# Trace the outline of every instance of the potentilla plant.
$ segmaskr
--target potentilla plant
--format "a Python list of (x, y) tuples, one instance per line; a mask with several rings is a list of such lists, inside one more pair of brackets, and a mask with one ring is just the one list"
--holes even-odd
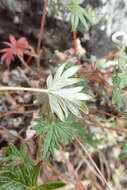
[(51, 74), (47, 79), (47, 89), (37, 88), (14, 87), (8, 87), (2, 86), (0, 87), (0, 91), (12, 91), (12, 90), (38, 92), (42, 93), (46, 93), (48, 95), (49, 101), (50, 106), (52, 114), (56, 114), (59, 119), (63, 121), (67, 118), (70, 112), (74, 114), (75, 116), (80, 117), (81, 117), (81, 111), (87, 113), (88, 113), (88, 111), (87, 106), (86, 106), (84, 101), (86, 100), (90, 100), (91, 98), (92, 97), (87, 94), (83, 93), (82, 90), (85, 87), (81, 86), (75, 87), (74, 84), (80, 83), (81, 79), (73, 77), (72, 76), (76, 74), (76, 72), (82, 67), (80, 66), (73, 66), (70, 68), (64, 71), (64, 69), (67, 64), (68, 63), (63, 63), (58, 69), (54, 77)]
[[(47, 79), (47, 89), (39, 88), (29, 88), (17, 86), (18, 87), (8, 86), (0, 86), (0, 91), (24, 91), (35, 92), (43, 96), (44, 94), (47, 99), (48, 106), (46, 106), (50, 109), (45, 111), (50, 113), (49, 115), (44, 113), (43, 119), (39, 115), (36, 120), (36, 124), (32, 128), (40, 138), (41, 142), (43, 146), (38, 145), (43, 150), (39, 150), (41, 157), (39, 157), (39, 161), (42, 159), (46, 159), (54, 153), (55, 149), (59, 149), (60, 144), (61, 145), (70, 143), (76, 136), (87, 142), (87, 143), (95, 145), (98, 142), (90, 136), (87, 130), (84, 125), (80, 124), (78, 118), (81, 119), (83, 113), (88, 114), (88, 109), (85, 102), (92, 99), (92, 97), (82, 91), (85, 86), (79, 85), (82, 80), (76, 77), (76, 73), (80, 70), (81, 66), (79, 65), (72, 66), (67, 69), (68, 63), (62, 63), (53, 76), (51, 73)], [(59, 187), (64, 186), (64, 183), (56, 182), (52, 184), (47, 184), (37, 185), (37, 178), (40, 172), (40, 167), (38, 167), (38, 163), (33, 161), (29, 160), (21, 152), (21, 159), (19, 158), (19, 162), (15, 162), (20, 155), (17, 149), (13, 146), (11, 146), (12, 158), (9, 155), (7, 162), (7, 168), (4, 164), (0, 173), (0, 189), (4, 190), (8, 188), (10, 190), (20, 189), (21, 190), (43, 190), (54, 189)], [(20, 60), (27, 69), (31, 71), (32, 74), (38, 76), (38, 78), (43, 77), (32, 69), (24, 58), (24, 55), (27, 55), (31, 57), (35, 57), (37, 61), (37, 65), (38, 71), (40, 68), (40, 58), (42, 50), (41, 48), (44, 31), (44, 27), (48, 6), (48, 0), (44, 0), (44, 9), (42, 15), (41, 24), (38, 41), (37, 51), (30, 45), (25, 37), (17, 39), (13, 36), (9, 37), (10, 42), (3, 42), (7, 47), (1, 51), (2, 55), (1, 59), (5, 64), (9, 66), (16, 56)], [(69, 9), (71, 13), (70, 19), (73, 32), (75, 31), (79, 23), (85, 24), (83, 25), (87, 27), (86, 16), (88, 21), (89, 20), (88, 16), (83, 8), (80, 6), (83, 1), (71, 0), (70, 3)]]
[(38, 184), (38, 180), (40, 176), (42, 165), (42, 161), (38, 161), (38, 162), (32, 158), (28, 157), (27, 152), (28, 154), (29, 150), (28, 146), (26, 146), (26, 144), (22, 142), (20, 145), (19, 150), (13, 145), (11, 143), (8, 148), (3, 149), (4, 155), (0, 160), (0, 189), (3, 190), (55, 190), (61, 187), (65, 186), (65, 183), (58, 181), (42, 184)]
[[(6, 87), (8, 86), (2, 86), (0, 87), (0, 91), (26, 91), (35, 92), (41, 94), (45, 94), (49, 104), (50, 110), (50, 115), (52, 115), (52, 119), (48, 118), (48, 114), (42, 123), (40, 120), (37, 120), (37, 127), (38, 125), (40, 129), (38, 133), (38, 126), (37, 129), (37, 133), (43, 136), (46, 136), (44, 141), (42, 138), (42, 143), (44, 143), (43, 157), (46, 158), (54, 152), (54, 149), (59, 148), (59, 144), (63, 142), (64, 144), (69, 143), (72, 138), (73, 134), (75, 134), (79, 135), (81, 128), (84, 128), (84, 126), (77, 125), (74, 124), (75, 118), (70, 119), (70, 114), (74, 115), (75, 117), (80, 118), (82, 117), (82, 113), (88, 114), (88, 109), (86, 105), (85, 101), (90, 100), (93, 98), (89, 95), (82, 92), (82, 91), (84, 87), (80, 85), (76, 85), (82, 80), (79, 78), (74, 77), (81, 67), (80, 65), (71, 66), (70, 68), (66, 69), (65, 68), (68, 64), (69, 63), (64, 63), (59, 67), (54, 75), (50, 74), (47, 79), (47, 89), (39, 88), (14, 87), (12, 86)], [(36, 127), (34, 127), (34, 130), (36, 130)], [(74, 128), (72, 127), (75, 126)]]

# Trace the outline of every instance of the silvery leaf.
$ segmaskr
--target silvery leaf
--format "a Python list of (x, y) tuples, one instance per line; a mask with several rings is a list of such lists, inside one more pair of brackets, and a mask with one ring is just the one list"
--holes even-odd
[(52, 113), (55, 113), (60, 120), (64, 121), (68, 116), (69, 112), (70, 112), (77, 116), (77, 117), (81, 117), (81, 111), (87, 113), (88, 113), (88, 111), (87, 107), (84, 102), (86, 100), (90, 100), (91, 98), (92, 97), (82, 92), (83, 87), (81, 86), (76, 87), (73, 85), (81, 81), (80, 79), (76, 78), (70, 78), (77, 73), (77, 71), (82, 67), (80, 66), (73, 66), (66, 70), (65, 71), (66, 62), (59, 67), (54, 76), (54, 77), (51, 75), (50, 74), (47, 80), (47, 84), (48, 92), (49, 102), (51, 109)]

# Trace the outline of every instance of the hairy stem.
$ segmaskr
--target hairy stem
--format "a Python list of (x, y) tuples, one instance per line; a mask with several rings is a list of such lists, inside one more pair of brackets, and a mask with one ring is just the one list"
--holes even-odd
[(8, 86), (10, 87), (6, 86), (0, 86), (0, 91), (24, 91), (37, 92), (47, 93), (49, 91), (47, 89), (33, 88), (20, 87)]
[(44, 0), (44, 7), (42, 11), (41, 25), (40, 28), (38, 40), (37, 47), (37, 55), (38, 53), (37, 62), (37, 67), (40, 68), (40, 60), (41, 52), (40, 54), (41, 50), (40, 52), (43, 37), (44, 32), (44, 28), (46, 17), (48, 4), (48, 0)]

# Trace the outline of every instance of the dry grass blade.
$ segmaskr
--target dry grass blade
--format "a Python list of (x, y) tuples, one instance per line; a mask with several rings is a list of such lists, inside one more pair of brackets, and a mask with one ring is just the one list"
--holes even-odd
[(99, 169), (96, 164), (87, 150), (85, 146), (81, 143), (77, 137), (75, 137), (76, 140), (80, 146), (86, 154), (90, 160), (92, 164), (97, 171), (100, 176), (101, 179), (103, 183), (105, 183), (109, 190), (113, 190), (110, 184), (108, 183), (103, 175)]

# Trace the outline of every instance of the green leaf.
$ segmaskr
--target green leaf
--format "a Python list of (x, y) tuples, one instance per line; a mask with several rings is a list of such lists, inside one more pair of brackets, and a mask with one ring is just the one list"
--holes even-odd
[(80, 22), (81, 23), (82, 23), (87, 30), (89, 26), (92, 22), (91, 20), (92, 20), (91, 18), (85, 9), (80, 6), (80, 4), (84, 1), (80, 0), (81, 1), (72, 0), (70, 7), (70, 13), (71, 11), (70, 20), (72, 28), (72, 29), (74, 32), (77, 28)]
[(85, 139), (85, 143), (86, 142), (90, 145), (95, 148), (99, 147), (97, 146), (101, 144), (101, 140), (99, 139), (94, 138), (94, 136), (90, 135), (86, 135)]
[(72, 30), (75, 31), (78, 26), (79, 22), (79, 17), (77, 15), (73, 14), (71, 14), (70, 19), (72, 27)]
[(125, 144), (122, 148), (122, 150), (127, 150), (127, 144)]
[(40, 173), (41, 168), (40, 165), (38, 167), (36, 166), (33, 167), (33, 171), (31, 171), (31, 180), (33, 185), (35, 185), (37, 183), (38, 177)]
[(5, 157), (0, 161), (1, 162), (0, 173), (0, 190), (7, 190), (5, 189), (12, 190), (30, 190), (30, 187), (37, 184), (37, 178), (40, 172), (40, 169), (34, 167), (34, 162), (32, 159), (27, 157), (26, 152), (27, 152), (26, 147), (24, 143), (23, 142), (20, 146), (20, 147), (19, 151), (14, 145), (10, 144), (8, 148), (5, 149), (6, 153)]
[(113, 93), (112, 99), (112, 103), (117, 105), (118, 109), (120, 109), (124, 108), (124, 102), (123, 97), (121, 93), (119, 88), (114, 88)]
[(43, 157), (44, 159), (48, 158), (48, 156), (53, 154), (54, 150), (59, 148), (60, 143), (68, 144), (72, 140), (71, 131), (70, 125), (67, 124), (70, 124), (66, 122), (62, 122), (58, 120), (54, 121), (49, 127), (49, 132), (48, 130), (46, 137), (45, 135), (44, 144)]
[(126, 119), (127, 121), (127, 115), (124, 115), (124, 119)]
[(86, 21), (90, 19), (88, 19), (88, 15), (82, 7), (79, 7), (78, 10), (78, 14), (80, 21), (84, 26), (87, 30), (89, 26), (88, 25), (88, 21)]
[(123, 147), (122, 145), (122, 149), (123, 153), (120, 154), (120, 157), (123, 158), (127, 158), (127, 145), (126, 143)]
[(39, 186), (37, 190), (52, 190), (65, 186), (65, 183), (61, 182), (51, 182), (53, 183), (44, 184)]
[[(62, 182), (54, 182), (37, 186), (37, 180), (40, 173), (41, 163), (35, 165), (35, 162), (29, 158), (25, 155), (26, 151), (26, 147), (24, 143), (20, 145), (20, 149), (18, 150), (14, 145), (10, 145), (6, 150), (6, 154), (8, 154), (4, 156), (8, 158), (6, 159), (1, 160), (0, 173), (0, 190), (53, 190), (57, 188), (62, 187), (66, 184)], [(15, 163), (14, 160), (14, 159), (16, 159)], [(40, 120), (37, 121), (40, 122)], [(17, 159), (16, 157), (17, 155)]]
[(66, 119), (65, 122), (59, 121), (61, 120), (56, 120), (54, 121), (50, 124), (49, 125), (48, 120), (42, 121), (41, 121), (38, 119), (36, 120), (37, 122), (37, 124), (31, 128), (35, 130), (36, 130), (38, 134), (42, 134), (43, 137), (44, 135), (44, 139), (42, 141), (44, 145), (43, 146), (43, 152), (42, 154), (44, 159), (48, 158), (51, 155), (53, 155), (55, 149), (59, 149), (59, 145), (62, 143), (66, 144), (70, 143), (72, 139), (72, 135), (74, 131), (75, 131), (74, 126), (75, 117), (71, 115), (71, 116)]
[[(113, 78), (113, 85), (118, 88), (120, 87), (120, 80), (122, 79), (119, 78), (117, 73), (116, 74)], [(117, 72), (119, 71), (115, 71)]]
[(124, 70), (120, 73), (118, 73), (118, 77), (120, 78), (120, 82), (119, 87), (122, 88), (127, 87), (127, 70)]
[(120, 156), (122, 158), (127, 158), (127, 153), (121, 153)]
[(79, 85), (75, 84), (75, 86), (82, 86), (83, 87), (82, 92), (84, 93), (88, 93), (89, 88), (88, 83), (88, 81), (84, 78), (80, 78), (81, 80), (82, 81), (77, 84)]
[(74, 136), (78, 136), (82, 141), (91, 145), (95, 147), (96, 146), (101, 143), (100, 142), (98, 139), (96, 139), (90, 134), (85, 126), (79, 123), (74, 115), (70, 114), (68, 118), (63, 122), (59, 120), (56, 120), (49, 124), (48, 121), (49, 120), (41, 121), (39, 119), (35, 120), (38, 122), (34, 127), (33, 125), (32, 129), (36, 130), (38, 134), (42, 135), (43, 139), (42, 138), (43, 148), (42, 155), (44, 159), (46, 159), (51, 155), (53, 155), (55, 149), (59, 149), (59, 147), (61, 143), (66, 144), (70, 143), (72, 140)]
[(33, 127), (32, 125), (32, 129), (36, 131), (37, 134), (45, 134), (48, 130), (49, 129), (48, 122), (47, 120), (42, 120), (38, 118), (36, 118), (36, 121), (35, 119), (36, 123)]
[(22, 169), (21, 171), (19, 167), (14, 167), (10, 166), (12, 167), (7, 167), (1, 168), (0, 175), (0, 189), (3, 190), (29, 190), (29, 180), (26, 185), (26, 174), (25, 176)]

